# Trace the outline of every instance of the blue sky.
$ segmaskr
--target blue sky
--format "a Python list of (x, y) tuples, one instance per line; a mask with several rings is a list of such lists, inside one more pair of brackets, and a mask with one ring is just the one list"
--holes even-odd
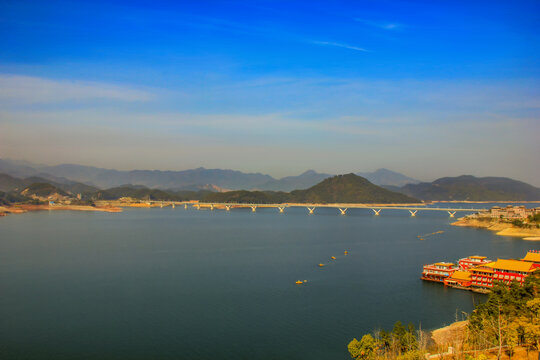
[(82, 2), (2, 1), (0, 5), (0, 156), (52, 164), (66, 162), (116, 168), (185, 169), (199, 166), (229, 168), (281, 176), (296, 174), (309, 168), (330, 173), (369, 171), (383, 166), (425, 180), (461, 174), (509, 176), (540, 185), (540, 171), (536, 157), (540, 152), (540, 61), (540, 4), (536, 1), (450, 1), (318, 1), (176, 1)]

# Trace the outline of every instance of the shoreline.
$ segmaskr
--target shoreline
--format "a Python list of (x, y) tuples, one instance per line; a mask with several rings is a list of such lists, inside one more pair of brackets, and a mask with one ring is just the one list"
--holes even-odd
[(519, 237), (527, 241), (540, 241), (540, 229), (536, 228), (524, 228), (516, 226), (510, 223), (502, 222), (496, 221), (498, 220), (481, 221), (477, 219), (471, 219), (461, 218), (451, 224), (452, 226), (467, 227), (485, 229), (496, 232), (496, 235), (503, 236)]
[(113, 206), (95, 206), (97, 207), (86, 205), (52, 205), (54, 206), (46, 205), (30, 205), (20, 204), (22, 205), (0, 206), (0, 216), (6, 216), (10, 214), (21, 214), (26, 213), (32, 211), (42, 211), (46, 210), (49, 211), (53, 210), (56, 211), (61, 210), (84, 211), (107, 212), (111, 213), (115, 213), (122, 212), (122, 208)]

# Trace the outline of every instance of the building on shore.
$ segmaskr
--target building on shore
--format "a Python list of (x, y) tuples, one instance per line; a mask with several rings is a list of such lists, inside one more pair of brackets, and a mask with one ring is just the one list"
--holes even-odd
[(539, 268), (540, 266), (540, 251), (536, 250), (530, 250), (523, 259), (520, 260), (533, 263), (535, 268)]
[(455, 267), (453, 263), (446, 263), (442, 262), (428, 265), (424, 265), (421, 279), (429, 281), (441, 282), (448, 286), (480, 291), (487, 290), (493, 287), (496, 282), (508, 284), (515, 282), (521, 285), (527, 277), (540, 267), (540, 252), (536, 251), (529, 251), (524, 258), (520, 260), (504, 259), (497, 259), (497, 261), (490, 261), (485, 257), (476, 255), (458, 260), (459, 267)]
[(476, 217), (488, 217), (500, 219), (507, 219), (511, 220), (520, 219), (525, 219), (530, 216), (533, 216), (540, 213), (540, 207), (534, 208), (528, 208), (522, 205), (520, 206), (515, 206), (509, 205), (505, 207), (495, 206), (488, 210), (478, 213)]
[(452, 275), (455, 271), (459, 269), (454, 263), (439, 262), (432, 264), (424, 265), (421, 279), (423, 280), (439, 282), (444, 282), (444, 279)]
[(467, 287), (471, 286), (472, 282), (471, 272), (461, 270), (457, 270), (450, 276), (444, 279), (444, 285), (467, 288)]
[(490, 262), (492, 261), (486, 258), (488, 257), (475, 255), (474, 256), (470, 256), (466, 258), (463, 258), (458, 261), (459, 267), (464, 270), (466, 270), (470, 268), (471, 267), (480, 265), (485, 264)]

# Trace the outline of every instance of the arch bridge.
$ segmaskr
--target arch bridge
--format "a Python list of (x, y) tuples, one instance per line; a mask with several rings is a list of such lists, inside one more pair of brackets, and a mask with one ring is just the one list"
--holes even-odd
[(228, 211), (232, 209), (247, 208), (254, 212), (259, 208), (276, 208), (280, 213), (284, 213), (286, 208), (299, 207), (306, 208), (308, 214), (315, 214), (316, 208), (334, 208), (338, 210), (340, 215), (345, 215), (349, 209), (371, 209), (375, 216), (380, 216), (383, 210), (405, 210), (409, 212), (412, 217), (415, 217), (418, 211), (446, 211), (450, 217), (454, 217), (457, 212), (478, 212), (485, 211), (488, 209), (465, 208), (454, 208), (432, 207), (413, 205), (414, 206), (389, 204), (390, 205), (378, 204), (362, 204), (340, 203), (330, 204), (308, 203), (257, 204), (255, 203), (218, 203), (192, 202), (150, 201), (149, 205), (170, 206), (173, 208), (176, 206), (183, 206), (186, 210), (190, 207), (198, 209), (196, 210), (205, 209), (211, 210), (218, 209), (222, 209)]

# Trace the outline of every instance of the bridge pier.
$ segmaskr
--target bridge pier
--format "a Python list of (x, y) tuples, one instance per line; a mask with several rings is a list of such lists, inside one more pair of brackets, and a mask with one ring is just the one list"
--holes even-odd
[(199, 209), (200, 211), (200, 205), (198, 204), (196, 206), (198, 211)]
[(453, 218), (456, 212), (457, 211), (452, 212), (448, 211), (449, 214), (451, 218)]
[(413, 210), (415, 211), (410, 210), (409, 211), (411, 215), (411, 217), (415, 217), (418, 210)]
[(346, 215), (347, 208), (341, 209), (343, 208), (339, 208), (339, 209), (341, 213), (341, 215)]
[(175, 205), (176, 204), (172, 203), (172, 209), (175, 209)]
[(311, 208), (307, 207), (307, 208), (309, 212), (309, 214), (313, 214), (315, 209), (315, 207)]
[(280, 213), (283, 213), (284, 211), (284, 207), (278, 207)]
[(377, 209), (370, 209), (374, 212), (375, 216), (379, 216), (381, 211), (381, 209), (375, 210)]
[(226, 205), (226, 207), (225, 205), (226, 211), (230, 211), (231, 206), (230, 205)]
[(184, 204), (184, 209), (188, 210), (186, 209), (188, 209), (188, 204)]
[(251, 206), (252, 212), (256, 212), (256, 210), (257, 206)]
[(212, 204), (210, 204), (210, 210), (214, 210), (214, 205)]
[(160, 208), (163, 208), (163, 202), (160, 203)]

